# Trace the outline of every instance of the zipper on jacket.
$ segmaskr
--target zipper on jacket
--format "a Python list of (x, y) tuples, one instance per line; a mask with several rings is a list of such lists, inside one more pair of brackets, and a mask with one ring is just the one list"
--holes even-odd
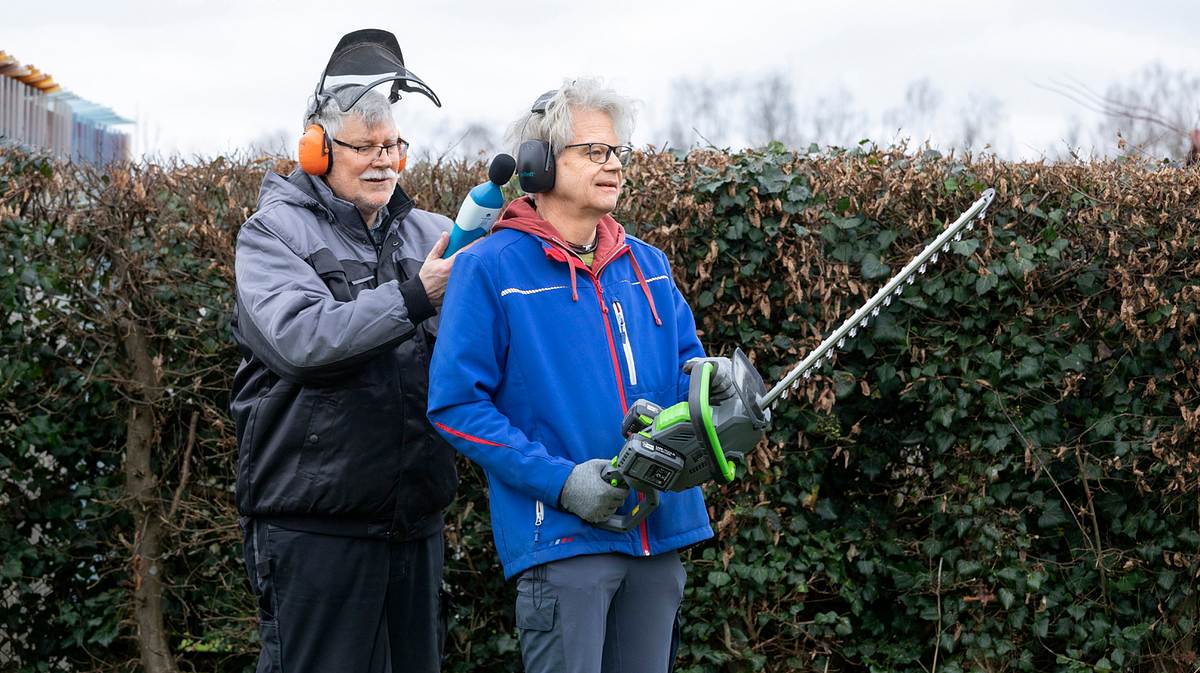
[(373, 233), (366, 223), (362, 222), (363, 226), (363, 230), (367, 238), (367, 242), (376, 253), (376, 263), (378, 268), (378, 266), (382, 257), (382, 244), (376, 244)]
[[(623, 414), (628, 412), (628, 406), (625, 396), (623, 381), (620, 376), (620, 370), (611, 326), (608, 316), (609, 310), (603, 295), (603, 290), (596, 275), (591, 273), (592, 279), (597, 292), (597, 296), (605, 328), (605, 335), (607, 339), (615, 375), (615, 380)], [(644, 519), (639, 526), (640, 539), (643, 556), (650, 556), (651, 552), (649, 543), (647, 523)], [(639, 494), (639, 503), (642, 499), (641, 493)]]
[(629, 383), (632, 387), (637, 385), (637, 373), (632, 349), (625, 318), (621, 304), (617, 301), (613, 301), (613, 307), (619, 332), (621, 337), (622, 345), (626, 360), (629, 377)]
[(534, 544), (536, 545), (540, 539), (540, 528), (544, 519), (544, 505), (541, 500), (537, 500), (535, 506), (535, 529)]
[(616, 386), (621, 405), (622, 415), (628, 412), (628, 404), (625, 396), (624, 385), (619, 365), (611, 323), (608, 317), (609, 309), (603, 295), (603, 290), (596, 276), (589, 272), (597, 292), (597, 298), (604, 325), (604, 332), (609, 346)]

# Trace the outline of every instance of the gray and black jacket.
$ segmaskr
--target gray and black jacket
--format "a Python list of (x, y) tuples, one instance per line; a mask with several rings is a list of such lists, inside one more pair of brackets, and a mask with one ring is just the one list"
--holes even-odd
[(442, 526), (442, 509), (450, 503), (457, 485), (453, 451), (430, 426), (425, 414), (429, 361), (436, 332), (435, 311), (418, 277), (419, 266), (442, 232), (453, 226), (448, 218), (413, 208), (412, 200), (398, 187), (387, 207), (383, 243), (376, 246), (355, 206), (334, 196), (324, 181), (297, 170), (286, 178), (270, 172), (263, 181), (257, 210), (239, 231), (236, 249), (236, 304), (232, 330), (243, 359), (234, 379), (231, 404), (239, 445), (237, 503), (240, 514), (296, 529), (342, 535), (411, 539), (434, 533)]

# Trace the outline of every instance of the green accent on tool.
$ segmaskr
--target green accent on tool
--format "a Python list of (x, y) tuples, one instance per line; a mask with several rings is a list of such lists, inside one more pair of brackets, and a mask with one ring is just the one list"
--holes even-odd
[(659, 431), (665, 430), (680, 423), (686, 423), (690, 420), (689, 407), (689, 403), (685, 401), (676, 404), (663, 410), (654, 421), (654, 430)]
[(597, 526), (607, 530), (626, 532), (634, 529), (657, 509), (662, 491), (681, 492), (707, 482), (729, 483), (737, 476), (736, 464), (761, 439), (770, 417), (756, 405), (757, 396), (766, 390), (761, 378), (743, 352), (737, 350), (732, 359), (731, 385), (723, 386), (721, 398), (715, 402), (710, 398), (717, 369), (711, 361), (698, 362), (691, 368), (687, 400), (664, 408), (637, 399), (628, 409), (621, 425), (622, 435), (626, 440), (612, 466), (602, 477), (611, 483), (627, 485), (645, 498), (628, 513), (614, 515)]
[(709, 399), (709, 391), (713, 369), (713, 365), (709, 363), (704, 363), (700, 387), (700, 408), (705, 432), (713, 449), (713, 453), (722, 474), (727, 482), (732, 481), (736, 475), (736, 467), (727, 461), (717, 434), (714, 428), (712, 409)]

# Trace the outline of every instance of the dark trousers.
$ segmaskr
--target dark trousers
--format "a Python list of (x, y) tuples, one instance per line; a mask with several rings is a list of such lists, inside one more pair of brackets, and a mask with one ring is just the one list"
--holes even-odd
[(649, 557), (634, 557), (618, 554), (583, 555), (552, 562), (526, 570), (518, 579), (516, 613), (525, 673), (667, 673), (672, 670), (678, 643), (678, 614), (686, 579), (681, 561), (676, 551)]
[(258, 600), (262, 649), (256, 673), (328, 673), (338, 671), (358, 673), (439, 672), (446, 632), (445, 612), (440, 592), (443, 558), (442, 532), (415, 541), (398, 542), (293, 531), (258, 521), (245, 523), (245, 554), (250, 581)]

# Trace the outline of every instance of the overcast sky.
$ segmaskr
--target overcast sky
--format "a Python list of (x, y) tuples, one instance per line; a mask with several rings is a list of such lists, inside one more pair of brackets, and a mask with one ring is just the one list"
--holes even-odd
[[(137, 150), (214, 156), (272, 133), (299, 134), (304, 104), (340, 35), (358, 28), (381, 27), (397, 34), (408, 66), (439, 94), (445, 106), (439, 110), (421, 96), (407, 97), (395, 107), (400, 132), (418, 149), (441, 150), (476, 121), (497, 134), (540, 93), (557, 85), (565, 76), (598, 75), (643, 103), (635, 143), (663, 144), (670, 114), (672, 81), (751, 79), (769, 71), (783, 72), (794, 87), (798, 106), (820, 99), (861, 113), (863, 136), (886, 142), (896, 133), (884, 125), (884, 112), (902, 103), (908, 83), (926, 77), (939, 92), (948, 115), (971, 97), (999, 99), (1004, 121), (994, 131), (993, 146), (1006, 155), (1032, 158), (1055, 154), (1074, 118), (1093, 128), (1096, 116), (1063, 97), (1035, 85), (1072, 78), (1099, 90), (1155, 61), (1173, 70), (1200, 69), (1200, 3), (1113, 1), (968, 2), (935, 0), (919, 2), (690, 1), (492, 2), (469, 0), (434, 2), (267, 2), (216, 0), (96, 1), (58, 0), (53, 3), (8, 3), (0, 16), (0, 49), (53, 75), (65, 88), (139, 122), (132, 132)], [(917, 129), (918, 135), (950, 135), (950, 129)], [(739, 131), (728, 128), (722, 137), (739, 139)]]

